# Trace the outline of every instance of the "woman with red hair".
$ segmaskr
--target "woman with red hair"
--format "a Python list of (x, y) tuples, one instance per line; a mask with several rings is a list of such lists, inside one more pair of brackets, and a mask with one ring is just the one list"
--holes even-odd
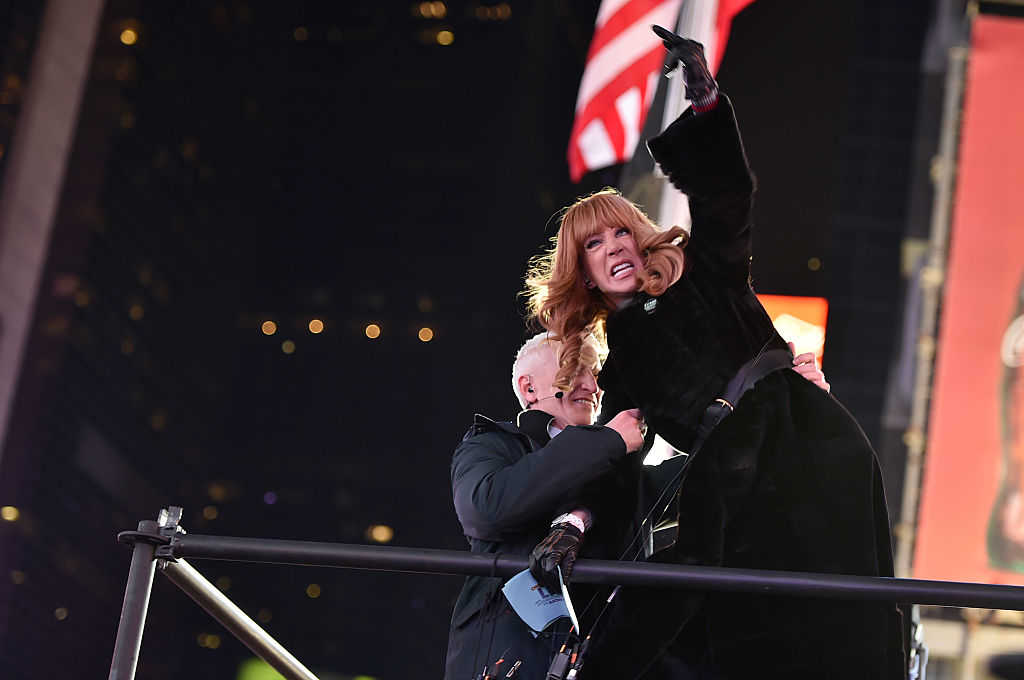
[[(750, 286), (751, 212), (754, 183), (729, 99), (718, 92), (698, 43), (660, 32), (673, 57), (682, 61), (691, 108), (647, 145), (671, 183), (689, 197), (693, 225), (689, 234), (679, 227), (662, 230), (637, 206), (612, 189), (579, 200), (564, 211), (554, 249), (533, 263), (526, 282), (532, 317), (562, 342), (556, 385), (563, 390), (582, 367), (581, 343), (589, 333), (607, 342), (608, 355), (600, 375), (605, 415), (639, 406), (650, 428), (679, 450), (694, 453), (669, 511), (679, 523), (675, 543), (653, 559), (689, 564), (882, 576), (893, 575), (889, 526), (879, 467), (869, 441), (844, 407), (828, 393), (782, 367), (792, 365), (792, 356)], [(585, 670), (588, 678), (753, 677), (905, 678), (900, 614), (895, 604), (752, 595), (741, 593), (627, 590), (612, 613), (614, 631)], [(636, 491), (635, 505), (646, 511), (651, 499)], [(639, 484), (619, 483), (616, 489), (637, 488)]]

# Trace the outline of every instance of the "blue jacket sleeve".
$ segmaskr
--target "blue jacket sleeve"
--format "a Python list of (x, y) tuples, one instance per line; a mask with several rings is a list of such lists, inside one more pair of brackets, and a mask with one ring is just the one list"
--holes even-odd
[(451, 470), (455, 509), (466, 536), (485, 540), (501, 540), (505, 534), (524, 530), (532, 522), (549, 520), (575, 496), (583, 485), (611, 469), (613, 463), (626, 455), (625, 445), (620, 435), (608, 427), (567, 427), (543, 448), (524, 454), (514, 435), (491, 431), (473, 435), (464, 440), (455, 451)]

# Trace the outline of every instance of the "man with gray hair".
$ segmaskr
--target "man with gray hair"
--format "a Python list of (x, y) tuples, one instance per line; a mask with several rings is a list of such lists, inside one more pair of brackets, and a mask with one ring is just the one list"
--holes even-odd
[[(621, 412), (604, 426), (592, 426), (600, 405), (600, 391), (595, 380), (600, 367), (597, 343), (591, 340), (582, 347), (589, 370), (578, 373), (567, 392), (553, 387), (559, 345), (542, 333), (528, 340), (517, 354), (512, 373), (513, 390), (523, 410), (513, 422), (499, 422), (479, 415), (454, 453), (451, 470), (455, 510), (473, 552), (529, 555), (541, 541), (551, 541), (548, 550), (568, 573), (593, 518), (574, 502), (585, 485), (621, 464), (643, 445), (643, 422), (636, 409)], [(500, 672), (503, 676), (519, 661), (514, 677), (543, 678), (567, 631), (556, 626), (534, 637), (500, 593), (502, 578), (468, 577), (453, 612), (446, 663), (446, 680), (467, 680)], [(616, 558), (597, 547), (588, 542), (588, 556)]]

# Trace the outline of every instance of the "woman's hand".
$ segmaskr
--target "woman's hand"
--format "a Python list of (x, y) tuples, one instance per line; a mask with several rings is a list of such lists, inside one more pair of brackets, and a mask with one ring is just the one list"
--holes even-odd
[(686, 98), (691, 101), (696, 111), (706, 111), (714, 107), (717, 101), (718, 87), (711, 73), (705, 58), (703, 46), (698, 42), (684, 38), (662, 27), (654, 25), (652, 29), (672, 56), (666, 65), (666, 73), (673, 71), (678, 63), (682, 63), (686, 86), (685, 93)]
[[(826, 380), (824, 374), (818, 366), (815, 354), (811, 352), (807, 352), (794, 357), (793, 362), (794, 365), (793, 370), (826, 392), (830, 392), (830, 385)], [(790, 349), (795, 355), (795, 346), (793, 342), (787, 342)]]
[(619, 413), (608, 422), (606, 426), (616, 431), (622, 438), (626, 445), (627, 454), (642, 449), (647, 428), (639, 409), (630, 409)]

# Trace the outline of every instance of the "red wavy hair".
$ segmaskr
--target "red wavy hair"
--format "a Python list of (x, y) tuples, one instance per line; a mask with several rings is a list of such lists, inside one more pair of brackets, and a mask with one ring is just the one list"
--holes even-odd
[(683, 248), (689, 238), (685, 230), (677, 226), (663, 231), (637, 206), (614, 189), (608, 188), (580, 199), (563, 211), (557, 236), (552, 239), (552, 247), (545, 253), (532, 259), (525, 280), (524, 294), (528, 299), (529, 319), (539, 324), (562, 344), (555, 384), (558, 389), (568, 390), (578, 372), (584, 368), (581, 352), (585, 336), (592, 333), (603, 347), (605, 343), (604, 321), (615, 307), (598, 288), (588, 289), (584, 283), (583, 242), (593, 235), (609, 227), (625, 226), (630, 229), (644, 260), (643, 270), (637, 274), (639, 290), (653, 296), (659, 296), (682, 276), (684, 261)]

